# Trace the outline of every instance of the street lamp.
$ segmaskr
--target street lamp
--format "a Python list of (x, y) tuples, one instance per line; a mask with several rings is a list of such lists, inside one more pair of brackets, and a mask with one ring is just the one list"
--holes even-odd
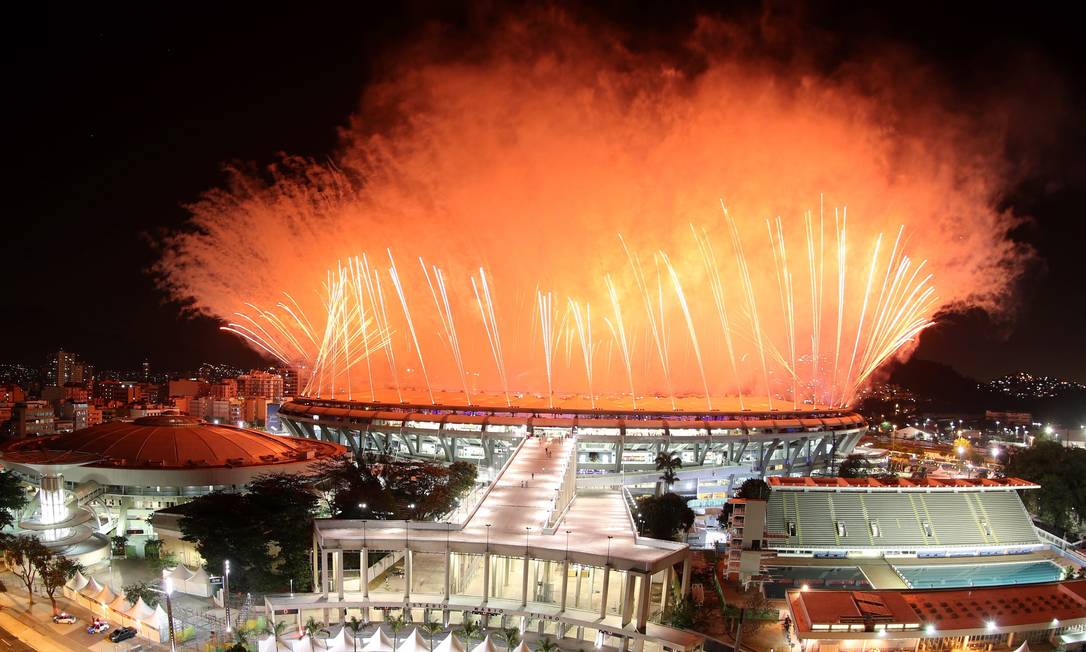
[(226, 632), (230, 633), (232, 630), (230, 619), (229, 592), (229, 584), (230, 564), (229, 560), (224, 560), (224, 590), (223, 588), (224, 597), (223, 602), (224, 602), (226, 625)]
[(529, 542), (529, 536), (531, 529), (530, 525), (525, 527), (526, 533), (526, 537), (525, 541), (526, 549), (526, 558), (528, 554)]
[(568, 529), (564, 531), (566, 535), (565, 550), (565, 559), (568, 563), (569, 537), (572, 531)]
[(166, 595), (166, 601), (169, 636), (171, 652), (176, 652), (175, 640), (174, 623), (172, 612), (172, 601), (173, 583), (171, 577), (164, 577), (164, 591)]
[(614, 537), (612, 535), (608, 535), (607, 558), (606, 566), (610, 567), (610, 555), (611, 543)]
[(488, 523), (485, 524), (486, 532), (486, 552), (489, 553), (489, 534), (492, 524)]

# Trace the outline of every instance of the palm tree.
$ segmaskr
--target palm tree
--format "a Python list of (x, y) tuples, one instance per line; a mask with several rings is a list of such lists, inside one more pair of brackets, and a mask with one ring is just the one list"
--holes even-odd
[(466, 613), (464, 620), (459, 631), (464, 637), (468, 647), (471, 647), (471, 642), (475, 639), (480, 637), (482, 632), (481, 626), (469, 616)]
[(353, 615), (344, 625), (352, 634), (353, 646), (354, 652), (357, 652), (358, 648), (357, 644), (357, 640), (361, 632), (367, 625), (367, 624)]
[(434, 646), (434, 639), (438, 633), (442, 632), (445, 628), (441, 622), (427, 621), (420, 625), (421, 629), (427, 633), (430, 639), (430, 651), (433, 652)]
[(510, 652), (520, 643), (521, 639), (520, 629), (513, 627), (508, 628), (504, 628), (499, 632), (499, 636), (505, 641), (507, 647)]
[(325, 632), (327, 634), (328, 632), (323, 623), (316, 621), (311, 615), (306, 622), (303, 628), (304, 634), (312, 638), (321, 632)]
[(266, 623), (263, 632), (271, 636), (277, 646), (287, 627), (287, 623), (283, 620), (274, 621), (274, 624), (271, 620), (264, 622)]
[(388, 619), (387, 624), (389, 628), (393, 633), (394, 641), (393, 649), (395, 650), (398, 646), (398, 634), (404, 629), (407, 623), (402, 615)]
[(677, 453), (660, 451), (655, 459), (656, 470), (663, 472), (660, 478), (663, 482), (665, 491), (670, 491), (671, 486), (678, 480), (676, 469), (682, 468), (682, 459)]
[(550, 637), (546, 637), (536, 644), (536, 652), (559, 652), (559, 645), (553, 641)]

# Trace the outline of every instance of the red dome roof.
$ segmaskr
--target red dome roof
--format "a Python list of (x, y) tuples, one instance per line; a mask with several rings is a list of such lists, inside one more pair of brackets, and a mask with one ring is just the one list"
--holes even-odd
[(269, 434), (231, 426), (210, 424), (196, 417), (165, 415), (139, 418), (131, 422), (119, 421), (105, 423), (70, 433), (14, 441), (5, 448), (4, 457), (18, 462), (50, 464), (64, 463), (63, 458), (71, 460), (92, 460), (87, 466), (135, 468), (168, 468), (239, 467), (282, 464), (337, 456), (347, 452), (344, 447), (327, 442)]

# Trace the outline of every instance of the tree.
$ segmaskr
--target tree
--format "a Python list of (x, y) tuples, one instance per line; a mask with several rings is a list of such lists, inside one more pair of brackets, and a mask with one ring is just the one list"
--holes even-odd
[(22, 480), (9, 470), (0, 471), (0, 530), (6, 529), (14, 525), (19, 515), (29, 502)]
[(427, 621), (421, 624), (421, 628), (426, 632), (429, 638), (431, 652), (433, 652), (434, 644), (434, 640), (437, 634), (441, 632), (445, 629), (444, 625), (440, 622), (434, 621)]
[(559, 645), (553, 641), (550, 637), (546, 637), (537, 643), (536, 648), (536, 652), (559, 652)]
[(663, 487), (665, 492), (669, 492), (672, 486), (678, 479), (676, 469), (682, 468), (682, 462), (681, 458), (677, 453), (662, 451), (655, 457), (655, 462), (656, 470), (663, 472), (659, 479), (663, 482)]
[(1017, 477), (1040, 484), (1042, 489), (1020, 492), (1023, 502), (1038, 519), (1054, 526), (1062, 533), (1073, 525), (1081, 527), (1083, 515), (1086, 511), (1086, 450), (1065, 447), (1054, 441), (1038, 441), (1026, 449), (1013, 449), (1005, 465), (1005, 474), (1009, 477)]
[(267, 620), (265, 623), (264, 632), (272, 637), (275, 643), (278, 644), (281, 638), (285, 633), (288, 624), (283, 620)]
[(750, 478), (742, 483), (737, 493), (737, 497), (749, 500), (768, 500), (770, 493), (770, 489), (767, 483), (763, 479), (757, 478)]
[(700, 624), (702, 620), (702, 612), (689, 596), (677, 600), (673, 600), (661, 617), (661, 622), (672, 627), (682, 629), (696, 629)]
[(134, 605), (140, 599), (149, 606), (153, 608), (158, 605), (160, 595), (155, 584), (145, 581), (140, 581), (121, 587), (126, 601)]
[(521, 639), (520, 629), (513, 627), (508, 627), (506, 628), (502, 628), (498, 634), (501, 639), (505, 641), (507, 649), (511, 651), (520, 643)]
[(666, 493), (661, 496), (642, 496), (637, 499), (637, 508), (644, 520), (649, 536), (659, 539), (672, 540), (680, 531), (687, 531), (692, 527), (695, 520), (695, 514), (687, 505), (686, 500), (674, 493)]
[(305, 635), (311, 638), (315, 638), (320, 632), (327, 632), (324, 623), (317, 621), (311, 615), (304, 624), (303, 629)]
[(869, 474), (871, 466), (869, 462), (863, 455), (857, 454), (849, 454), (841, 464), (838, 470), (838, 477), (847, 478), (860, 478), (865, 477)]
[(82, 571), (83, 567), (80, 563), (62, 555), (50, 555), (43, 559), (38, 571), (45, 591), (50, 600), (54, 614), (59, 613), (55, 597), (55, 591), (65, 585), (77, 572)]
[(463, 636), (468, 647), (470, 647), (473, 640), (480, 638), (482, 629), (478, 622), (472, 618), (465, 611), (465, 617), (459, 631)]
[(360, 637), (361, 633), (366, 626), (366, 622), (359, 620), (356, 616), (353, 616), (343, 625), (351, 632), (352, 636), (353, 646), (354, 652), (357, 652), (358, 646), (358, 638)]
[(28, 592), (28, 609), (33, 603), (33, 587), (40, 569), (52, 554), (37, 537), (24, 534), (12, 537), (6, 537), (4, 541), (4, 558), (6, 563), (11, 570), (23, 583), (26, 587)]
[(387, 620), (387, 624), (390, 630), (393, 634), (394, 642), (393, 649), (395, 650), (398, 646), (398, 638), (399, 634), (406, 626), (406, 622), (403, 616), (401, 615)]

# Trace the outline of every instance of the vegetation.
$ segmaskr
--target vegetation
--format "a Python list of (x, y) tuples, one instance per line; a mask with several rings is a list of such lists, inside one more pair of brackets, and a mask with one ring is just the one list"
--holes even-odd
[(549, 637), (546, 637), (536, 644), (536, 652), (559, 652), (559, 645)]
[(482, 629), (479, 623), (465, 612), (463, 623), (458, 631), (464, 639), (466, 646), (470, 648), (473, 641), (482, 637)]
[(4, 559), (11, 572), (22, 581), (28, 591), (28, 607), (33, 604), (33, 588), (41, 568), (47, 564), (52, 554), (41, 542), (37, 537), (25, 534), (12, 537), (5, 537), (2, 544)]
[(22, 481), (13, 472), (0, 470), (0, 531), (14, 525), (19, 515), (28, 503), (27, 494)]
[(401, 615), (388, 619), (386, 623), (393, 635), (394, 644), (393, 649), (398, 648), (398, 640), (399, 635), (407, 625), (405, 618)]
[(737, 493), (737, 498), (756, 500), (767, 500), (770, 494), (770, 490), (768, 484), (763, 479), (757, 478), (750, 478), (741, 485)]
[(521, 642), (521, 637), (520, 630), (515, 627), (508, 627), (500, 630), (498, 635), (506, 644), (506, 646), (510, 652)]
[(122, 587), (122, 592), (129, 603), (134, 604), (140, 599), (150, 607), (154, 607), (158, 605), (160, 596), (159, 589), (155, 584), (145, 581), (141, 581), (126, 585)]
[(863, 455), (857, 454), (849, 454), (840, 465), (838, 469), (837, 476), (844, 478), (858, 478), (867, 477), (871, 471), (871, 466), (869, 462)]
[(663, 488), (665, 492), (669, 492), (674, 484), (678, 479), (676, 469), (682, 468), (682, 461), (680, 456), (676, 453), (663, 451), (658, 453), (655, 459), (655, 464), (656, 470), (663, 472), (660, 478), (663, 484)]
[(318, 466), (317, 472), (323, 483), (332, 493), (330, 510), (334, 516), (344, 518), (437, 520), (451, 512), (459, 501), (475, 484), (477, 469), (475, 465), (467, 462), (457, 462), (447, 466), (422, 461), (394, 459), (388, 456), (368, 454), (361, 461), (342, 459), (327, 461)]
[(661, 617), (662, 624), (681, 629), (697, 629), (702, 623), (704, 616), (702, 612), (689, 596), (677, 600), (673, 599)]
[(49, 554), (43, 561), (38, 570), (43, 587), (50, 600), (54, 614), (59, 613), (55, 596), (56, 590), (64, 586), (75, 574), (83, 569), (82, 564), (65, 556)]
[(356, 616), (352, 616), (344, 625), (352, 634), (353, 646), (354, 651), (357, 652), (358, 646), (358, 639), (366, 626), (366, 622), (359, 620)]
[(693, 526), (695, 519), (695, 514), (687, 505), (686, 500), (677, 494), (668, 492), (660, 496), (642, 496), (637, 499), (637, 508), (644, 522), (646, 534), (654, 538), (669, 540), (674, 539), (678, 533), (688, 531)]
[(1004, 471), (1007, 476), (1025, 479), (1041, 485), (1041, 489), (1021, 492), (1024, 503), (1040, 520), (1053, 526), (1062, 534), (1069, 529), (1082, 529), (1083, 515), (1086, 511), (1086, 450), (1066, 447), (1055, 441), (1036, 441), (1032, 447), (1024, 449), (1011, 449)]
[(309, 478), (298, 475), (277, 474), (260, 476), (249, 483), (247, 494), (215, 492), (197, 498), (186, 504), (180, 524), (184, 540), (195, 543), (197, 551), (206, 561), (206, 569), (218, 575), (228, 559), (231, 564), (231, 588), (237, 590), (286, 591), (292, 578), (297, 590), (306, 590), (311, 581), (310, 560), (312, 520), (319, 499)]

